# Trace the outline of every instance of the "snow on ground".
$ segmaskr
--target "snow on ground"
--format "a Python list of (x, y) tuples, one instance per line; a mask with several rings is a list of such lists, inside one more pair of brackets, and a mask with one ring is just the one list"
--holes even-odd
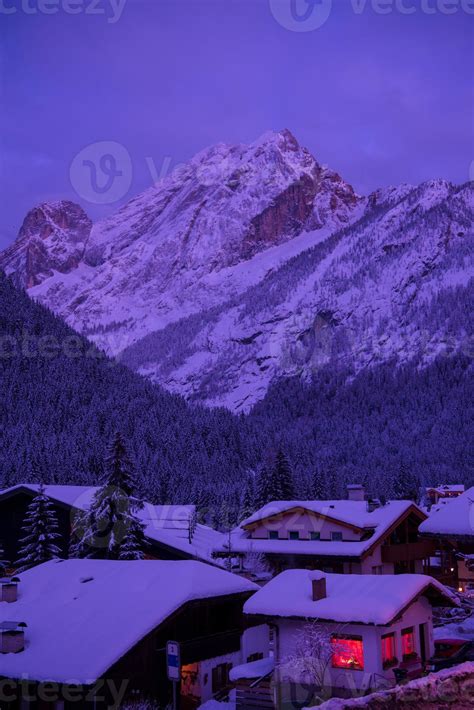
[[(278, 617), (297, 617), (347, 623), (357, 623), (381, 625), (390, 624), (397, 615), (413, 600), (429, 588), (437, 590), (441, 596), (446, 598), (446, 606), (458, 604), (456, 596), (436, 580), (426, 575), (418, 574), (383, 575), (355, 575), (328, 574), (321, 572), (312, 572), (302, 569), (292, 569), (281, 573), (255, 594), (244, 604), (244, 613), (249, 614), (259, 614)], [(317, 601), (312, 600), (312, 580), (315, 574), (326, 578), (327, 596)]]
[(322, 710), (343, 710), (357, 707), (376, 708), (422, 708), (433, 710), (452, 708), (452, 710), (472, 710), (474, 698), (473, 686), (474, 674), (474, 662), (468, 662), (452, 668), (444, 670), (410, 682), (386, 691), (380, 691), (360, 698), (344, 699), (333, 698), (319, 706)]
[(33, 680), (91, 684), (100, 677), (131, 648), (188, 601), (255, 591), (259, 587), (245, 579), (204, 563), (193, 561), (108, 561), (110, 560), (76, 560), (52, 561), (22, 573), (19, 588), (19, 600), (13, 604), (0, 602), (0, 617), (2, 621), (26, 622), (27, 626), (25, 635), (26, 645), (24, 653), (0, 655), (0, 676), (19, 679), (24, 674)]

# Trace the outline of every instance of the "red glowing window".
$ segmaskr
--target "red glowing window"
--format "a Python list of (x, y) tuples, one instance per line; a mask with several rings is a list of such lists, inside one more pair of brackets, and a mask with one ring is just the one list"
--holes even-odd
[(382, 636), (382, 658), (384, 666), (389, 665), (396, 660), (395, 637), (393, 633)]
[(363, 670), (364, 665), (363, 650), (363, 642), (361, 636), (354, 636), (334, 635), (331, 640), (332, 648), (332, 666), (335, 668), (344, 668), (352, 670)]
[(411, 627), (401, 631), (403, 657), (406, 658), (414, 657), (416, 654), (414, 640), (414, 632), (413, 627)]

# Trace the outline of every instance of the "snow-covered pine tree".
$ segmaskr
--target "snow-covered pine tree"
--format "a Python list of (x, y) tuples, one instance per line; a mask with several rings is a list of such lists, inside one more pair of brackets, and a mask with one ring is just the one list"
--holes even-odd
[(402, 464), (393, 482), (394, 494), (395, 499), (401, 499), (417, 501), (419, 496), (420, 482), (417, 476), (406, 466)]
[(293, 500), (295, 496), (295, 490), (293, 474), (288, 460), (282, 449), (280, 448), (276, 456), (274, 468), (272, 474), (273, 485), (277, 496), (273, 500)]
[(75, 516), (73, 521), (69, 547), (68, 554), (69, 558), (79, 558), (81, 559), (93, 556), (94, 542), (93, 538), (95, 525), (93, 516), (90, 510), (78, 512)]
[(270, 469), (266, 465), (261, 468), (256, 477), (255, 494), (255, 509), (257, 510), (276, 498), (274, 497), (276, 492), (274, 489), (273, 482)]
[(144, 545), (144, 532), (145, 526), (132, 512), (127, 516), (126, 523), (126, 531), (118, 547), (118, 560), (138, 560), (143, 559), (144, 555), (143, 551)]
[(133, 469), (123, 437), (120, 432), (116, 432), (115, 434), (104, 461), (105, 467), (104, 481), (106, 486), (120, 488), (128, 497), (134, 492), (136, 487), (136, 481)]
[(55, 511), (51, 502), (45, 493), (44, 485), (41, 483), (37, 494), (28, 506), (22, 531), (24, 534), (20, 541), (21, 546), (18, 560), (15, 565), (20, 572), (57, 557), (62, 553), (57, 543), (61, 537), (58, 531), (58, 523)]
[(249, 475), (248, 479), (244, 482), (244, 487), (241, 499), (241, 508), (239, 516), (239, 522), (240, 522), (250, 516), (256, 509), (256, 505), (255, 482), (252, 475)]
[[(103, 485), (94, 495), (89, 509), (79, 516), (75, 528), (75, 540), (70, 550), (71, 556), (104, 558), (109, 559), (136, 559), (134, 547), (143, 543), (143, 527), (134, 514), (144, 506), (140, 500), (130, 497), (135, 485), (135, 478), (133, 468), (122, 435), (116, 432), (104, 463), (105, 472)], [(122, 547), (126, 540), (127, 558), (122, 556), (125, 552)]]
[(313, 473), (311, 480), (311, 495), (313, 500), (325, 500), (325, 492), (326, 491), (325, 482), (322, 476), (321, 470), (317, 469)]

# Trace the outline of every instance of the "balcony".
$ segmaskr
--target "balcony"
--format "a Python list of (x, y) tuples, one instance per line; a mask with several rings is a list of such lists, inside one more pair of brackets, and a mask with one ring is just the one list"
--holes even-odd
[(430, 540), (424, 540), (415, 542), (389, 545), (383, 545), (381, 549), (382, 563), (388, 563), (407, 562), (424, 559), (433, 555), (435, 550), (434, 542)]

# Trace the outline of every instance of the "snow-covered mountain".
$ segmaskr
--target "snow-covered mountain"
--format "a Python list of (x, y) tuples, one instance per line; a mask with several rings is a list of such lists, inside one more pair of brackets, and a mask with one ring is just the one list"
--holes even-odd
[(286, 131), (266, 134), (250, 146), (217, 146), (204, 151), (108, 218), (92, 226), (81, 208), (70, 203), (42, 205), (27, 216), (16, 243), (0, 256), (0, 266), (35, 297), (65, 318), (67, 322), (131, 366), (171, 390), (211, 404), (243, 411), (262, 398), (275, 377), (308, 373), (328, 362), (362, 367), (392, 358), (428, 362), (437, 354), (467, 346), (469, 336), (463, 316), (472, 292), (473, 260), (474, 188), (472, 183), (458, 187), (443, 181), (379, 190), (368, 197), (360, 198), (338, 174), (321, 165)]

